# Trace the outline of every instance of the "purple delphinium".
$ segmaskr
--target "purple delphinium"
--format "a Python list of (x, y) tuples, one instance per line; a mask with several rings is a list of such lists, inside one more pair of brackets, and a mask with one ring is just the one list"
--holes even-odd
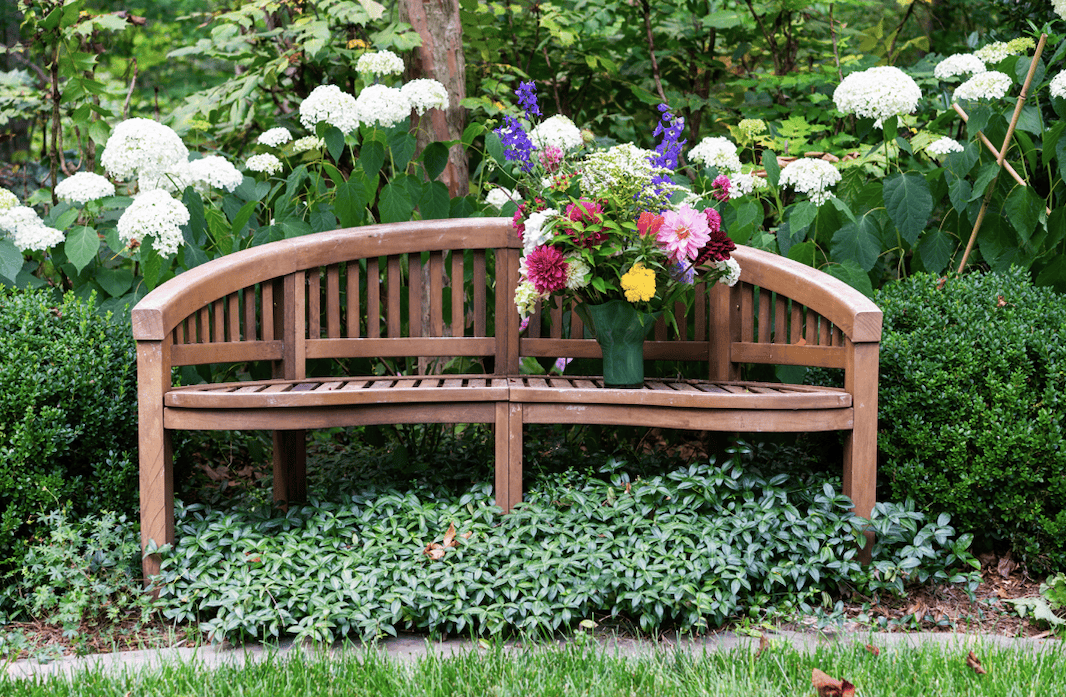
[[(653, 134), (656, 137), (662, 136), (662, 140), (655, 150), (655, 155), (649, 158), (653, 166), (674, 170), (677, 166), (681, 149), (687, 140), (679, 140), (684, 128), (684, 119), (680, 117), (674, 118), (666, 104), (661, 104), (658, 108), (662, 116)], [(658, 174), (651, 180), (654, 185), (670, 183), (670, 178), (663, 174)], [(661, 188), (656, 190), (661, 192)]]
[(535, 83), (531, 81), (520, 83), (519, 88), (514, 92), (518, 98), (519, 106), (524, 109), (527, 119), (531, 124), (534, 120), (534, 116), (540, 117), (542, 114), (538, 106)]
[(534, 166), (531, 156), (533, 145), (527, 133), (518, 120), (510, 116), (506, 116), (504, 125), (494, 130), (501, 140), (505, 148), (505, 160), (510, 161), (517, 161), (522, 163), (521, 168), (524, 172), (530, 172)]

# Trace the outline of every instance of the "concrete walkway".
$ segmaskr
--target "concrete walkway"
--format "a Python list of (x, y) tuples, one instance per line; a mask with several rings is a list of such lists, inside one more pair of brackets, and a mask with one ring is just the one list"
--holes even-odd
[[(171, 663), (197, 663), (206, 668), (260, 661), (271, 655), (284, 656), (302, 648), (290, 641), (277, 646), (248, 645), (240, 647), (211, 646), (132, 651), (76, 657), (65, 657), (44, 664), (32, 658), (13, 662), (6, 667), (8, 676), (16, 678), (39, 676), (72, 675), (84, 670), (98, 668), (119, 673), (136, 672)], [(771, 642), (789, 642), (800, 649), (809, 650), (825, 642), (871, 644), (882, 650), (898, 647), (913, 647), (931, 643), (953, 646), (966, 651), (976, 646), (992, 646), (1030, 651), (1039, 651), (1064, 646), (1058, 639), (1016, 639), (995, 635), (940, 633), (857, 633), (832, 635), (784, 631), (766, 633)], [(760, 639), (728, 632), (707, 636), (655, 642), (618, 638), (600, 640), (603, 650), (620, 656), (635, 657), (657, 651), (685, 650), (700, 653), (707, 651), (756, 650)], [(396, 660), (415, 660), (430, 654), (446, 657), (462, 652), (485, 650), (467, 639), (453, 639), (434, 643), (421, 636), (403, 636), (378, 642), (377, 647)], [(371, 645), (351, 644), (332, 648), (333, 652), (373, 650)], [(517, 642), (506, 645), (517, 648)]]

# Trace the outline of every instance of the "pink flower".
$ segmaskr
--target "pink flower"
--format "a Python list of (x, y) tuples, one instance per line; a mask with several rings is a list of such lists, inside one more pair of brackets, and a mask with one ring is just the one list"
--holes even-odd
[(707, 243), (710, 237), (710, 231), (706, 216), (686, 205), (682, 205), (678, 211), (666, 211), (663, 215), (664, 221), (656, 240), (667, 253), (672, 263), (677, 263), (682, 260), (691, 261), (695, 259), (701, 247)]
[(547, 146), (539, 155), (540, 162), (547, 172), (552, 173), (558, 170), (564, 159), (564, 152), (560, 147), (554, 146)]
[(729, 199), (730, 195), (731, 182), (728, 176), (721, 174), (715, 177), (712, 183), (713, 194), (716, 199), (720, 201), (724, 201)]
[(721, 230), (721, 217), (717, 210), (713, 208), (706, 208), (703, 212), (708, 224), (711, 235), (716, 234)]
[(602, 203), (582, 200), (575, 204), (568, 204), (566, 211), (566, 218), (580, 225), (566, 228), (567, 233), (573, 238), (575, 244), (587, 248), (595, 247), (606, 241), (608, 235), (604, 232), (603, 217), (603, 208)]
[(534, 249), (526, 255), (525, 259), (528, 278), (538, 293), (545, 294), (561, 290), (566, 287), (567, 273), (568, 266), (564, 256), (559, 250), (549, 245), (544, 245)]
[(663, 223), (663, 216), (646, 211), (641, 213), (638, 219), (637, 224), (638, 231), (642, 236), (647, 235), (657, 235)]

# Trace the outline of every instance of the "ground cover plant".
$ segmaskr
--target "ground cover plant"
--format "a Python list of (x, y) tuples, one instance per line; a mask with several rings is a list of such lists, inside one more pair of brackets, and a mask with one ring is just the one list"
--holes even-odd
[[(271, 656), (257, 664), (205, 670), (198, 662), (172, 664), (152, 669), (109, 672), (97, 667), (62, 677), (18, 679), (0, 675), (0, 688), (7, 697), (122, 697), (126, 695), (173, 694), (267, 696), (278, 695), (442, 695), (561, 695), (657, 697), (661, 695), (697, 696), (842, 694), (845, 679), (858, 695), (908, 697), (968, 695), (973, 697), (1054, 694), (1066, 688), (1065, 656), (1059, 646), (1043, 646), (1039, 650), (999, 647), (982, 642), (921, 645), (910, 649), (862, 642), (824, 645), (805, 652), (775, 638), (763, 649), (747, 648), (703, 653), (697, 648), (671, 650), (667, 647), (637, 656), (621, 656), (590, 641), (574, 641), (561, 648), (511, 647), (498, 644), (448, 657), (438, 653), (407, 662), (374, 650), (347, 650), (340, 653), (295, 651), (284, 656)], [(818, 685), (837, 685), (837, 691), (816, 691)]]

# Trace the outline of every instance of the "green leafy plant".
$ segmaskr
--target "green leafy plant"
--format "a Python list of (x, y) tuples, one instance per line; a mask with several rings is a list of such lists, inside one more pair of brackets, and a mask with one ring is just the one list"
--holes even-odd
[(1040, 596), (1034, 597), (1027, 597), (1007, 600), (1022, 618), (1030, 616), (1036, 621), (1042, 623), (1060, 635), (1066, 630), (1066, 620), (1061, 616), (1066, 608), (1066, 574), (1059, 573), (1047, 579), (1040, 587)]

